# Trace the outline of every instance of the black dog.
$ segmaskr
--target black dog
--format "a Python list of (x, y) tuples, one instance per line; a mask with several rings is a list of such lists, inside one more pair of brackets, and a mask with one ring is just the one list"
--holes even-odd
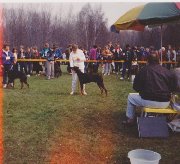
[(54, 62), (54, 76), (57, 78), (62, 75), (62, 70), (61, 72), (60, 64), (58, 62)]
[(8, 79), (9, 77), (8, 83), (8, 87), (10, 83), (13, 83), (13, 86), (12, 86), (14, 89), (14, 83), (15, 79), (20, 79), (21, 86), (21, 90), (24, 86), (25, 83), (29, 89), (29, 84), (27, 82), (27, 77), (25, 73), (20, 71), (14, 70), (10, 70), (8, 74)]
[(102, 94), (104, 89), (106, 95), (107, 97), (107, 89), (105, 88), (102, 75), (101, 75), (97, 73), (82, 73), (78, 67), (73, 67), (72, 69), (76, 72), (80, 82), (81, 92), (82, 96), (83, 94), (83, 84), (89, 83), (92, 82), (98, 83), (97, 84), (101, 91), (101, 95)]

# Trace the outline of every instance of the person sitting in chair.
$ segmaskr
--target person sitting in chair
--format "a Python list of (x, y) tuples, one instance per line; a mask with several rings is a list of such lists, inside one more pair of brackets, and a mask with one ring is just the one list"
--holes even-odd
[(176, 90), (176, 79), (174, 75), (174, 73), (163, 67), (159, 64), (159, 58), (157, 54), (153, 53), (148, 56), (147, 63), (147, 65), (141, 69), (134, 79), (133, 89), (139, 93), (130, 93), (128, 96), (127, 108), (126, 112), (127, 120), (122, 122), (124, 123), (122, 124), (130, 124), (134, 123), (135, 119), (135, 111), (136, 107), (140, 107), (161, 108), (166, 108), (169, 106), (171, 97), (171, 93)]

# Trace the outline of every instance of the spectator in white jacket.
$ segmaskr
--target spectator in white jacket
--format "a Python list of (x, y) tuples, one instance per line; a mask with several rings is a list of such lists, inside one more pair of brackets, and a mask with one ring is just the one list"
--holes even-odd
[[(78, 49), (78, 45), (75, 45), (75, 43), (72, 47), (72, 53), (71, 51), (69, 59), (70, 65), (71, 68), (75, 66), (79, 67), (79, 69), (82, 70), (80, 71), (84, 73), (84, 66), (85, 68), (84, 62), (86, 59), (84, 54), (82, 50)], [(77, 84), (78, 78), (77, 74), (72, 70), (72, 90), (70, 94), (73, 95), (75, 92)], [(84, 84), (83, 90), (83, 94), (86, 95), (88, 94), (85, 91), (85, 86)]]

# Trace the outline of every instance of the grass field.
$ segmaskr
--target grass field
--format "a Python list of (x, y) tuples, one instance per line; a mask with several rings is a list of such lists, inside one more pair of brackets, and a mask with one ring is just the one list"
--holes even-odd
[(179, 154), (180, 150), (180, 135), (171, 133), (168, 139), (138, 139), (137, 127), (124, 128), (121, 123), (124, 118), (128, 92), (133, 92), (132, 88), (132, 84), (126, 81), (121, 81), (114, 76), (116, 75), (104, 76), (105, 84), (108, 90), (108, 96), (102, 95), (96, 85), (92, 83), (86, 86), (87, 96), (80, 96), (79, 94), (72, 96), (69, 95), (71, 88), (71, 76), (65, 73), (62, 77), (48, 81), (41, 77), (29, 77), (30, 88), (20, 90), (20, 85), (17, 80), (15, 90), (9, 89), (5, 89), (4, 108), (4, 164), (39, 164), (43, 163), (76, 164), (128, 164), (129, 160), (127, 156), (128, 151), (138, 148), (148, 149), (159, 152), (162, 156), (161, 164), (180, 164), (180, 158)]

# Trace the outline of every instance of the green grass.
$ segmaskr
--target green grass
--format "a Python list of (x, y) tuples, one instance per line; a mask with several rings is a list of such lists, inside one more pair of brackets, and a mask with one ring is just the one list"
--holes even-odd
[(9, 164), (50, 163), (54, 157), (54, 161), (61, 163), (65, 161), (63, 157), (71, 156), (75, 159), (78, 155), (80, 158), (74, 161), (87, 161), (84, 163), (91, 163), (95, 164), (102, 163), (115, 163), (124, 164), (129, 163), (127, 156), (128, 151), (138, 148), (148, 149), (159, 152), (162, 156), (161, 164), (175, 164), (180, 162), (180, 158), (179, 154), (180, 150), (180, 146), (179, 134), (171, 133), (168, 139), (138, 139), (137, 127), (124, 128), (121, 124), (121, 122), (125, 117), (125, 113), (127, 97), (129, 92), (133, 92), (132, 88), (132, 84), (126, 81), (121, 81), (116, 79), (115, 75), (105, 76), (105, 84), (108, 90), (108, 96), (101, 95), (97, 86), (93, 83), (86, 85), (87, 96), (80, 96), (79, 94), (72, 96), (69, 95), (71, 88), (71, 76), (65, 73), (61, 78), (48, 81), (43, 78), (45, 77), (36, 77), (34, 76), (29, 78), (30, 88), (20, 90), (20, 85), (18, 81), (16, 81), (16, 85), (14, 90), (8, 89), (5, 90), (4, 107), (4, 163)]

